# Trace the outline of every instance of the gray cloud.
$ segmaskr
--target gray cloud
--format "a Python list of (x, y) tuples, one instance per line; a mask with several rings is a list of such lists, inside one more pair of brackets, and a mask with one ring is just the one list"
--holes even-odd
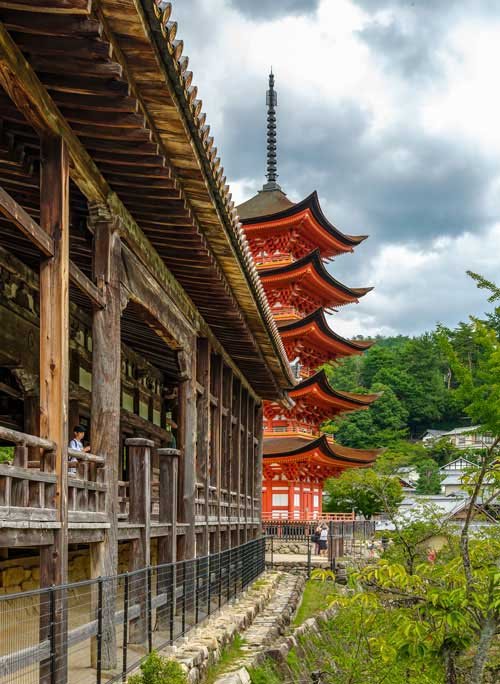
[(272, 19), (281, 16), (292, 15), (304, 15), (314, 13), (318, 8), (321, 0), (229, 0), (229, 4), (246, 16), (255, 19)]
[[(486, 306), (484, 297), (465, 276), (466, 267), (475, 269), (494, 279), (499, 260), (483, 262), (480, 248), (470, 260), (466, 247), (461, 259), (454, 259), (453, 251), (465, 232), (484, 237), (485, 256), (500, 253), (490, 230), (500, 214), (500, 200), (492, 203), (492, 188), (499, 174), (498, 160), (478, 146), (445, 132), (433, 133), (417, 123), (427, 86), (447, 88), (438, 55), (459, 59), (449, 52), (448, 30), (467, 15), (475, 22), (500, 16), (496, 3), (440, 0), (407, 2), (400, 0), (351, 0), (367, 11), (368, 18), (357, 37), (369, 47), (374, 64), (384, 69), (388, 83), (393, 82), (396, 92), (403, 93), (396, 122), (374, 132), (374, 115), (362, 92), (351, 91), (335, 101), (317, 99), (306, 83), (286, 83), (276, 74), (279, 97), (278, 118), (278, 156), (280, 183), (291, 199), (297, 201), (316, 189), (328, 218), (346, 233), (368, 233), (372, 238), (359, 247), (354, 254), (337, 259), (331, 268), (336, 277), (352, 286), (376, 285), (377, 291), (363, 299), (360, 305), (342, 309), (340, 317), (357, 321), (372, 333), (376, 327), (404, 332), (417, 332), (433, 326), (438, 319), (451, 325), (473, 312), (481, 315)], [(180, 29), (192, 58), (196, 82), (222, 118), (213, 132), (230, 182), (248, 180), (264, 183), (267, 73), (257, 79), (247, 64), (249, 57), (232, 54), (230, 68), (225, 61), (224, 7), (221, 0), (216, 34), (208, 44), (205, 39), (204, 26), (211, 16), (202, 0), (188, 0), (178, 7)], [(371, 279), (382, 250), (396, 244), (404, 246), (410, 253), (432, 255), (429, 268), (418, 271), (418, 275), (393, 279), (379, 273), (375, 283)], [(300, 7), (314, 9), (318, 3), (280, 3), (279, 9), (259, 3), (225, 0), (226, 7), (239, 5), (245, 15), (264, 18), (277, 11), (292, 14)], [(436, 238), (451, 238), (449, 250), (435, 251)], [(334, 68), (327, 64), (317, 64), (315, 68), (324, 70), (325, 78), (334, 77)], [(386, 266), (388, 272), (404, 271), (405, 264), (391, 263)], [(205, 57), (220, 52), (220, 68), (213, 59), (207, 67)], [(232, 32), (235, 28), (235, 14), (227, 12)], [(230, 93), (223, 85), (231, 68)], [(199, 22), (189, 22), (195, 7)], [(382, 17), (376, 14), (381, 8), (392, 11)]]

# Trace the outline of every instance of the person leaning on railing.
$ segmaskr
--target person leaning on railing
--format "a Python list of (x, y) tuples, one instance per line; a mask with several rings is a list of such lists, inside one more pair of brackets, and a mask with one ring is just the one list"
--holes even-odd
[[(78, 425), (73, 428), (73, 437), (69, 444), (69, 448), (75, 451), (88, 452), (90, 451), (90, 446), (83, 446), (83, 440), (85, 435), (85, 431), (84, 426)], [(78, 459), (74, 456), (70, 456), (68, 460), (70, 464), (73, 464), (68, 470), (68, 474), (73, 475), (77, 475), (77, 470), (74, 464), (78, 463)]]

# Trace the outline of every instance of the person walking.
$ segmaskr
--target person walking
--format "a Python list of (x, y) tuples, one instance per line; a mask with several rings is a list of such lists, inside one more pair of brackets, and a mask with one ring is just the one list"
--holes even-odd
[(315, 555), (320, 555), (320, 540), (321, 526), (318, 524), (316, 528), (312, 537), (312, 539), (315, 544)]

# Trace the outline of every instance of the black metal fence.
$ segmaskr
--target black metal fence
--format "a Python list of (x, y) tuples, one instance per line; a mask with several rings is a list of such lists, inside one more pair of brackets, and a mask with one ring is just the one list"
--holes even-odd
[(263, 534), (269, 537), (274, 537), (282, 541), (297, 542), (307, 542), (313, 535), (318, 525), (326, 525), (328, 529), (328, 536), (334, 538), (346, 540), (352, 539), (357, 540), (366, 540), (372, 538), (375, 533), (375, 522), (370, 520), (336, 521), (328, 521), (322, 522), (314, 521), (308, 522), (279, 520), (281, 521), (267, 521), (263, 522)]
[(171, 564), (152, 567), (126, 574), (0, 597), (0, 684), (99, 684), (126, 681), (127, 675), (149, 651), (170, 645), (239, 593), (265, 570), (265, 539), (261, 538), (217, 554)]

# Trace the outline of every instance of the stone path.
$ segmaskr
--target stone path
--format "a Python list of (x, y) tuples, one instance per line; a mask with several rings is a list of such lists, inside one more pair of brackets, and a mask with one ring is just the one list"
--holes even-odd
[(284, 633), (300, 601), (304, 585), (304, 577), (288, 574), (284, 574), (274, 595), (262, 612), (257, 616), (250, 628), (243, 633), (244, 643), (241, 656), (231, 672), (223, 674), (217, 679), (215, 684), (248, 684), (250, 680), (246, 669), (256, 664), (261, 653), (278, 637)]
[(304, 577), (277, 572), (268, 572), (255, 582), (236, 600), (225, 606), (203, 624), (193, 629), (185, 639), (164, 650), (162, 654), (175, 658), (185, 669), (190, 684), (197, 684), (203, 681), (208, 668), (219, 661), (223, 649), (231, 643), (236, 634), (240, 634), (245, 642), (242, 648), (243, 654), (236, 667), (241, 668), (243, 663), (249, 665), (258, 653), (284, 632), (301, 598), (304, 582)]

